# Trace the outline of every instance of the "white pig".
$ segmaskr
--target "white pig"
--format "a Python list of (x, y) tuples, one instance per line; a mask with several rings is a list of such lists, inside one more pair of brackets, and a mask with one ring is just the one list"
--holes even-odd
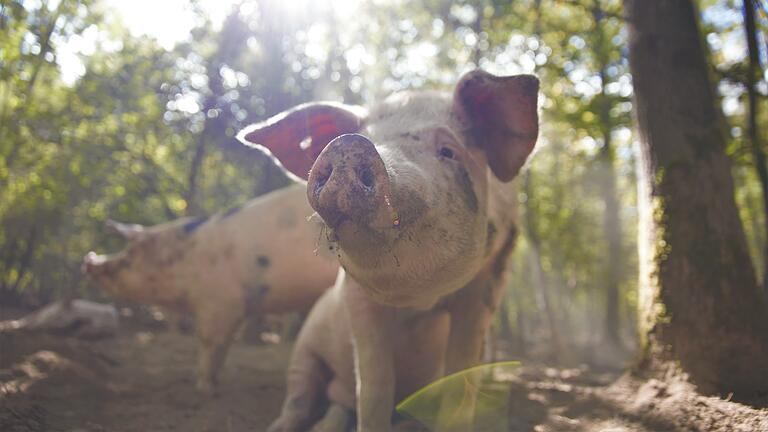
[(113, 228), (122, 233), (130, 242), (124, 250), (114, 255), (100, 255), (90, 252), (84, 259), (83, 268), (102, 288), (116, 296), (146, 304), (158, 305), (165, 309), (194, 315), (199, 346), (197, 387), (206, 393), (214, 389), (216, 378), (234, 334), (246, 315), (250, 313), (277, 313), (308, 310), (315, 301), (334, 281), (339, 265), (331, 254), (315, 253), (322, 226), (317, 223), (308, 223), (306, 218), (314, 212), (306, 202), (306, 185), (297, 179), (293, 184), (253, 200), (242, 207), (207, 218), (186, 218), (151, 227), (112, 223)]
[[(345, 430), (351, 410), (356, 410), (358, 432), (382, 432), (391, 430), (394, 402), (440, 376), (470, 367), (479, 362), (484, 334), (499, 303), (505, 279), (504, 269), (515, 239), (515, 188), (510, 184), (533, 149), (538, 135), (537, 97), (539, 80), (529, 75), (498, 77), (478, 70), (464, 75), (451, 95), (429, 92), (404, 92), (388, 97), (355, 123), (346, 119), (353, 110), (330, 105), (301, 106), (270, 123), (270, 127), (291, 130), (300, 122), (315, 124), (315, 129), (346, 133), (330, 142), (324, 149), (314, 144), (305, 150), (298, 144), (314, 131), (302, 136), (283, 134), (281, 142), (273, 133), (265, 138), (262, 124), (248, 128), (240, 135), (244, 141), (267, 146), (284, 162), (316, 158), (307, 183), (308, 201), (328, 227), (325, 237), (343, 267), (333, 288), (316, 304), (300, 334), (289, 367), (287, 397), (280, 417), (272, 424), (270, 431), (337, 430)], [(468, 430), (471, 419), (445, 416), (440, 430)], [(330, 405), (324, 416), (321, 407)]]

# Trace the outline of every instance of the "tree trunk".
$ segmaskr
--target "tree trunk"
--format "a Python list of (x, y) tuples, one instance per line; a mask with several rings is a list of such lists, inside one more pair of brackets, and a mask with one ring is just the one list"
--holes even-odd
[(622, 267), (621, 222), (619, 212), (619, 204), (616, 193), (616, 182), (614, 164), (614, 150), (611, 143), (610, 132), (606, 132), (604, 136), (604, 143), (598, 155), (598, 161), (602, 175), (600, 187), (602, 197), (605, 207), (603, 223), (607, 246), (606, 252), (605, 287), (606, 300), (603, 327), (603, 341), (619, 349), (623, 346), (620, 336), (621, 325), (619, 316), (620, 300), (619, 286), (622, 278)]
[[(760, 141), (757, 122), (758, 112), (757, 92), (755, 84), (761, 72), (757, 41), (755, 15), (756, 0), (744, 0), (743, 5), (744, 20), (748, 51), (748, 69), (746, 86), (748, 98), (748, 126), (747, 131), (752, 151), (755, 166), (761, 186), (764, 214), (764, 227), (768, 237), (768, 168), (766, 164), (766, 157)], [(763, 246), (763, 290), (768, 294), (768, 241)]]
[(724, 152), (725, 142), (698, 30), (695, 7), (690, 0), (626, 0), (630, 34), (630, 64), (634, 85), (635, 108), (640, 138), (641, 157), (638, 177), (640, 221), (639, 232), (640, 278), (639, 297), (644, 366), (676, 364), (704, 393), (733, 392), (740, 397), (768, 391), (768, 324), (765, 299), (757, 283), (735, 203), (730, 161)]
[(30, 231), (27, 237), (25, 247), (25, 251), (20, 258), (17, 268), (17, 276), (11, 289), (14, 292), (20, 292), (21, 284), (28, 270), (31, 265), (35, 249), (37, 246), (37, 242), (36, 242), (38, 230), (37, 228), (33, 226)]

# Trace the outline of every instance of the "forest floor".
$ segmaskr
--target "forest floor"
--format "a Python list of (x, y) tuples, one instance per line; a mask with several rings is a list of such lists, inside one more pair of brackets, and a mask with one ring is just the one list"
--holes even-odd
[[(68, 431), (191, 431), (263, 431), (278, 414), (284, 393), (284, 375), (290, 352), (288, 344), (251, 345), (237, 342), (231, 351), (221, 377), (219, 396), (209, 397), (198, 394), (194, 387), (196, 344), (193, 336), (138, 326), (124, 326), (117, 337), (92, 341), (42, 334), (0, 334), (0, 432)], [(625, 374), (595, 371), (585, 366), (577, 368), (557, 368), (525, 363), (509, 377), (506, 430), (515, 431), (768, 431), (768, 410), (697, 394), (691, 386), (675, 379), (643, 381)], [(765, 400), (752, 403), (766, 407)]]

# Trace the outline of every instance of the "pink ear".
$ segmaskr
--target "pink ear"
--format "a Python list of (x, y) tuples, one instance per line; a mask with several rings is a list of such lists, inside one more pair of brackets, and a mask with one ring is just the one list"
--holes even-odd
[(489, 166), (496, 177), (503, 181), (510, 181), (516, 176), (534, 147), (538, 133), (537, 101), (539, 82), (537, 78), (531, 75), (520, 75), (504, 77), (498, 77), (481, 70), (475, 70), (464, 75), (457, 85), (454, 93), (453, 110), (466, 129), (472, 144), (484, 149), (487, 153)]
[[(241, 131), (236, 138), (246, 145), (260, 145), (266, 147), (289, 171), (306, 180), (310, 169), (318, 155), (333, 138), (343, 134), (357, 132), (365, 115), (363, 109), (359, 107), (329, 102), (303, 104), (275, 116), (262, 123), (251, 125)], [(303, 148), (302, 143), (309, 139), (309, 147)]]

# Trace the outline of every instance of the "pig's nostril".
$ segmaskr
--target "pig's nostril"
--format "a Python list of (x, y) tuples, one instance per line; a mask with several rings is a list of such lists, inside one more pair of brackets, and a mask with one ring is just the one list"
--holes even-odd
[(358, 177), (361, 182), (365, 187), (370, 188), (374, 185), (374, 177), (373, 173), (370, 168), (362, 168), (358, 173)]
[(317, 178), (316, 185), (316, 189), (320, 189), (323, 188), (328, 181), (333, 171), (332, 167), (331, 169), (326, 172), (319, 174)]

